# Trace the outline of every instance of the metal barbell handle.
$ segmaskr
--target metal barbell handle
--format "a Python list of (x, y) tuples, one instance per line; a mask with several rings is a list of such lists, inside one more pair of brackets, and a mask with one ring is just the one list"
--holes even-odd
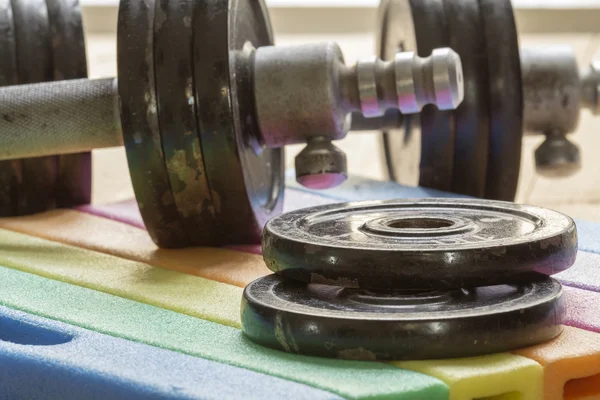
[(4, 87), (0, 89), (0, 159), (17, 159), (85, 152), (95, 149), (123, 146), (116, 83), (116, 78), (94, 80), (82, 79)]

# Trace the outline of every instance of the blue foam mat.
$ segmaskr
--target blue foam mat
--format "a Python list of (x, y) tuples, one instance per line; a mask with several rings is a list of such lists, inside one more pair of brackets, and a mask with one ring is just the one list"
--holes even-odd
[(341, 399), (336, 395), (296, 383), (231, 366), (101, 334), (6, 308), (0, 306), (0, 399), (59, 399), (63, 400), (124, 399), (238, 399), (243, 392), (243, 399), (271, 399), (276, 400), (288, 398), (312, 400)]
[(596, 253), (600, 254), (600, 223), (591, 222), (575, 219), (578, 231), (579, 239), (579, 249), (585, 251)]
[(288, 173), (286, 184), (289, 192), (302, 192), (311, 193), (319, 197), (334, 199), (340, 201), (356, 201), (379, 200), (385, 200), (401, 198), (468, 198), (465, 196), (419, 187), (413, 187), (405, 186), (389, 181), (375, 181), (370, 179), (358, 177), (352, 177), (339, 187), (332, 189), (315, 191), (304, 188), (295, 182), (293, 176)]

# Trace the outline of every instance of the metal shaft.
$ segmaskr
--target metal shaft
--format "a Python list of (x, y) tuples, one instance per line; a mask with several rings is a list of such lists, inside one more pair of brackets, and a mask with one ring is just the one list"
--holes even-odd
[[(586, 108), (591, 110), (595, 114), (600, 114), (600, 63), (593, 64), (588, 68), (580, 71), (572, 48), (567, 46), (553, 46), (522, 48), (520, 52), (520, 58), (522, 74), (522, 88), (524, 104), (523, 115), (523, 125), (524, 133), (528, 135), (538, 135), (556, 131), (560, 131), (566, 134), (572, 132), (577, 128), (581, 109)], [(389, 109), (385, 116), (370, 118), (362, 113), (358, 112), (353, 113), (351, 131), (368, 131), (372, 130), (401, 128), (403, 120), (401, 112)]]
[(573, 49), (568, 46), (556, 46), (522, 48), (520, 54), (522, 77), (523, 105), (523, 122), (525, 134), (536, 135), (559, 131), (565, 134), (575, 131), (578, 126), (581, 108), (580, 94), (581, 90), (580, 72)]
[[(401, 53), (396, 56), (393, 62), (385, 62), (375, 58), (358, 62), (355, 68), (358, 75), (361, 105), (353, 110), (350, 131), (367, 131), (396, 129), (402, 125), (404, 119), (403, 115), (420, 112), (426, 104), (434, 104), (441, 110), (453, 110), (460, 104), (464, 96), (463, 90), (460, 59), (456, 53), (443, 49), (434, 51), (429, 58), (420, 58), (411, 53)], [(390, 93), (390, 86), (396, 91), (390, 94), (397, 96), (398, 104), (388, 100)]]
[[(338, 46), (329, 43), (322, 46), (316, 45), (259, 48), (256, 52), (254, 74), (256, 107), (263, 142), (266, 147), (282, 147), (288, 144), (306, 142), (309, 137), (320, 136), (331, 139), (341, 139), (347, 132), (346, 118), (350, 112), (361, 112), (369, 116), (382, 115), (389, 109), (397, 109), (404, 113), (418, 113), (425, 104), (434, 104), (443, 109), (453, 109), (463, 100), (462, 70), (459, 57), (449, 49), (435, 50), (429, 58), (421, 58), (412, 53), (399, 53), (393, 61), (385, 62), (374, 58), (357, 63), (353, 68), (345, 66)], [(117, 84), (117, 78), (71, 80), (0, 88), (0, 106), (3, 114), (0, 120), (0, 160), (31, 158), (84, 152), (123, 145)]]
[(422, 58), (411, 52), (398, 53), (394, 60), (385, 62), (374, 57), (359, 62), (353, 67), (346, 66), (340, 47), (332, 42), (290, 46), (271, 46), (257, 49), (254, 60), (254, 88), (256, 107), (262, 142), (266, 147), (281, 147), (291, 144), (306, 143), (311, 137), (319, 136), (335, 140), (343, 139), (349, 130), (348, 117), (351, 113), (359, 113), (370, 117), (383, 115), (388, 109), (395, 109), (404, 114), (418, 113), (427, 104), (433, 104), (442, 109), (455, 109), (463, 100), (462, 66), (459, 56), (450, 49), (436, 49), (430, 57)]
[(353, 91), (342, 89), (342, 93), (346, 94), (346, 103), (350, 105), (348, 111), (353, 112), (359, 111), (366, 117), (382, 117), (388, 109), (398, 109), (403, 115), (420, 113), (424, 106), (432, 104), (442, 110), (453, 110), (461, 103), (464, 97), (464, 88), (462, 82), (462, 69), (460, 57), (450, 49), (435, 49), (428, 58), (422, 58), (411, 52), (397, 53), (393, 61), (383, 61), (375, 57), (359, 61), (340, 84), (344, 85), (358, 86), (358, 98), (347, 94)]
[(0, 159), (17, 159), (85, 152), (95, 149), (123, 146), (116, 85), (116, 78), (93, 80), (82, 79), (6, 87), (0, 89)]

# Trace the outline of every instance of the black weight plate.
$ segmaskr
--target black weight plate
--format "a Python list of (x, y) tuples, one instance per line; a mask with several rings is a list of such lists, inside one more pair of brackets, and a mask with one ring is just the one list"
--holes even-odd
[[(53, 57), (54, 80), (62, 80), (87, 78), (87, 65), (86, 50), (80, 4), (78, 0), (46, 0), (49, 16)], [(70, 208), (90, 203), (92, 187), (92, 152), (58, 156), (58, 178), (56, 192), (56, 198), (57, 206), (61, 208)]]
[(448, 22), (450, 47), (460, 55), (462, 61), (464, 81), (464, 101), (454, 112), (455, 120), (455, 146), (454, 175), (451, 192), (476, 197), (484, 197), (487, 174), (489, 143), (489, 92), (487, 54), (485, 38), (481, 24), (478, 0), (444, 0), (445, 15)]
[(141, 214), (149, 234), (159, 247), (168, 248), (187, 247), (190, 243), (183, 230), (170, 186), (167, 170), (163, 153), (157, 113), (153, 51), (154, 45), (154, 23), (155, 9), (153, 0), (121, 0), (118, 17), (117, 50), (121, 120), (123, 135), (131, 177)]
[(202, 151), (198, 135), (192, 77), (192, 27), (191, 22), (192, 0), (157, 0), (156, 4), (154, 57), (155, 61), (156, 84), (159, 121), (166, 164), (174, 199), (185, 231), (194, 245), (210, 245), (218, 243), (215, 209), (206, 176)]
[[(400, 116), (398, 129), (382, 131), (382, 139), (388, 174), (390, 179), (404, 184), (413, 185), (419, 184), (420, 143), (420, 132), (418, 132), (419, 119), (417, 115)], [(379, 7), (379, 35), (377, 43), (379, 57), (384, 60), (389, 60), (400, 50), (417, 52), (417, 47), (414, 24), (409, 0), (383, 0)]]
[[(388, 4), (382, 12), (387, 13), (381, 34), (384, 52), (380, 55), (385, 59), (392, 59), (394, 51), (416, 51), (420, 57), (429, 57), (434, 49), (449, 46), (448, 37), (448, 30), (442, 0), (397, 0)], [(453, 115), (451, 111), (441, 111), (431, 104), (422, 109), (419, 119), (412, 117), (414, 123), (420, 123), (421, 141), (419, 176), (419, 186), (446, 191), (451, 191), (453, 175), (455, 137)], [(389, 164), (392, 176), (401, 172), (396, 171), (403, 167), (404, 161), (397, 160), (404, 154), (395, 154), (394, 148), (402, 147), (404, 140), (401, 135), (393, 133), (384, 133), (386, 152), (389, 156)], [(416, 38), (416, 48), (408, 48), (409, 41), (403, 40), (398, 34), (403, 35), (408, 26), (402, 30), (392, 29), (391, 24), (402, 24), (405, 17), (399, 17), (397, 12), (410, 8), (414, 27), (414, 34)], [(389, 47), (389, 43), (397, 43), (398, 47)], [(408, 2), (409, 6), (404, 5), (401, 10), (401, 2)]]
[[(9, 0), (0, 0), (0, 86), (9, 86), (18, 84), (18, 73), (16, 52), (15, 29), (11, 4)], [(0, 161), (0, 217), (13, 216), (18, 215), (18, 189), (21, 171), (21, 164), (19, 160), (11, 160), (9, 161)]]
[[(427, 105), (422, 111), (419, 118), (421, 135), (421, 151), (419, 185), (423, 187), (447, 191), (451, 190), (453, 175), (454, 153), (455, 141), (453, 111), (441, 111), (432, 105)], [(414, 23), (417, 42), (418, 54), (422, 57), (429, 57), (435, 48), (449, 47), (448, 28), (444, 12), (443, 0), (411, 0), (411, 7)]]
[(542, 208), (503, 202), (464, 199), (424, 199), (345, 203), (313, 207), (284, 214), (271, 220), (265, 227), (263, 243), (263, 255), (269, 269), (285, 277), (312, 283), (327, 284), (359, 288), (422, 289), (468, 287), (521, 282), (539, 274), (551, 275), (567, 269), (574, 263), (577, 250), (577, 236), (576, 227), (572, 219), (560, 213)]
[(490, 92), (490, 146), (485, 197), (494, 200), (514, 201), (516, 194), (519, 180), (523, 134), (523, 105), (521, 68), (518, 36), (511, 0), (480, 0), (480, 13), (486, 41), (495, 45), (487, 45)]
[(484, 287), (443, 292), (378, 292), (296, 282), (271, 275), (252, 282), (244, 291), (241, 315), (244, 334), (256, 343), (283, 351), (310, 355), (359, 360), (395, 360), (456, 358), (499, 353), (541, 343), (554, 338), (561, 333), (565, 310), (562, 288), (558, 281), (548, 278), (520, 285)]
[(251, 76), (251, 44), (254, 48), (273, 44), (269, 18), (263, 0), (195, 0), (193, 20), (194, 80), (200, 137), (208, 182), (211, 191), (220, 231), (219, 240), (221, 244), (259, 243), (263, 226), (269, 218), (281, 212), (284, 182), (284, 154), (282, 149), (266, 149), (258, 156), (248, 143), (258, 135)]
[[(50, 29), (47, 9), (45, 0), (13, 0), (12, 5), (17, 47), (17, 64), (20, 84), (45, 82), (53, 80), (53, 66)], [(31, 214), (55, 208), (56, 204), (56, 190), (58, 162), (58, 157), (40, 157), (21, 160), (21, 169), (22, 177), (19, 189), (19, 214)]]

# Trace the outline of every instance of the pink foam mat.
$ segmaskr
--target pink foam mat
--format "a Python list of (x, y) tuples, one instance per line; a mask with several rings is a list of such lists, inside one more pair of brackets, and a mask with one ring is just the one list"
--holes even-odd
[[(136, 199), (109, 204), (87, 205), (77, 208), (79, 211), (121, 222), (137, 227), (141, 229), (146, 229), (136, 201)], [(301, 190), (288, 190), (284, 203), (284, 211), (290, 211), (305, 207), (331, 203), (339, 200), (302, 191)], [(225, 246), (230, 249), (255, 254), (261, 254), (261, 245), (238, 245), (236, 246)]]
[[(136, 201), (134, 200), (129, 200), (117, 203), (97, 205), (88, 205), (80, 207), (76, 210), (94, 215), (128, 224), (141, 229), (146, 229)], [(255, 254), (261, 254), (261, 245), (244, 245), (242, 246), (227, 246), (225, 247), (233, 250)]]
[(90, 205), (80, 206), (77, 210), (102, 217), (121, 222), (143, 229), (145, 229), (145, 225), (141, 216), (136, 200), (134, 199), (120, 202), (108, 204)]

